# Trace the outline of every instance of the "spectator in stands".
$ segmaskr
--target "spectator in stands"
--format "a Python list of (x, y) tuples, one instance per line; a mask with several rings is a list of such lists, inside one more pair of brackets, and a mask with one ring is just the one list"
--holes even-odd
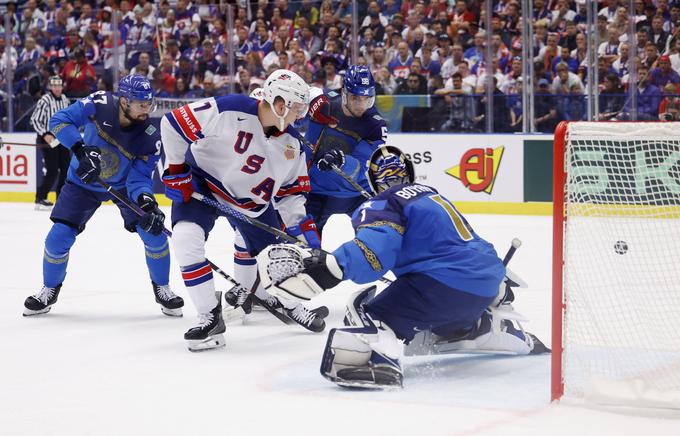
[[(638, 80), (637, 99), (638, 109), (637, 116), (638, 120), (647, 121), (658, 120), (658, 110), (660, 103), (663, 99), (663, 95), (659, 88), (650, 83), (649, 68), (643, 63), (638, 70)], [(620, 120), (626, 120), (630, 119), (631, 101), (627, 100), (622, 113), (616, 118)]]
[(436, 91), (435, 94), (445, 96), (446, 110), (444, 113), (446, 116), (446, 120), (441, 126), (439, 130), (444, 131), (469, 131), (474, 127), (475, 107), (475, 101), (471, 95), (471, 88), (468, 86), (464, 86), (461, 74), (456, 72), (448, 80), (444, 88)]
[(386, 68), (388, 64), (385, 55), (385, 50), (383, 46), (376, 46), (373, 51), (371, 55), (368, 59), (368, 64), (372, 74), (375, 76), (378, 71), (383, 68)]
[(469, 64), (473, 65), (480, 61), (484, 59), (486, 35), (485, 31), (481, 30), (474, 35), (474, 46), (468, 49), (464, 53), (464, 57)]
[(579, 62), (575, 59), (571, 57), (571, 53), (568, 47), (562, 46), (560, 49), (560, 56), (553, 61), (552, 68), (553, 73), (556, 74), (556, 67), (560, 62), (566, 63), (568, 67), (570, 72), (575, 73), (577, 72), (579, 66)]
[(389, 62), (388, 68), (392, 75), (397, 79), (405, 79), (408, 75), (410, 70), (410, 66), (413, 62), (413, 58), (410, 54), (409, 47), (406, 42), (402, 41), (397, 47), (398, 52), (396, 57)]
[(191, 62), (195, 62), (201, 56), (202, 48), (200, 44), (200, 36), (198, 31), (193, 31), (189, 33), (188, 42), (189, 44), (187, 48), (182, 51), (181, 56), (188, 58)]
[(452, 55), (442, 64), (441, 70), (441, 74), (444, 80), (447, 80), (453, 74), (458, 71), (458, 66), (463, 62), (467, 64), (467, 62), (464, 57), (464, 53), (463, 46), (459, 43), (454, 43), (451, 51)]
[(549, 28), (553, 31), (564, 31), (566, 28), (566, 22), (575, 20), (576, 15), (576, 11), (569, 9), (569, 2), (566, 0), (558, 0), (555, 10), (552, 13), (550, 19), (550, 24)]
[(625, 42), (620, 45), (619, 52), (619, 57), (612, 63), (612, 67), (619, 77), (620, 78), (628, 73), (628, 68), (630, 47), (629, 43)]
[(153, 74), (155, 67), (150, 64), (151, 58), (150, 53), (146, 52), (141, 52), (138, 59), (139, 63), (129, 71), (131, 75), (138, 74), (146, 76), (149, 80), (153, 79)]
[(659, 121), (676, 121), (680, 119), (680, 91), (677, 84), (668, 83), (664, 88), (665, 97), (660, 104), (659, 109)]
[(64, 81), (64, 94), (71, 98), (75, 98), (84, 97), (91, 93), (96, 82), (96, 74), (94, 69), (89, 63), (86, 58), (82, 47), (78, 47), (73, 50), (73, 58), (67, 62), (61, 74), (61, 76)]
[(576, 25), (573, 21), (566, 21), (566, 32), (562, 36), (561, 41), (561, 45), (568, 47), (570, 51), (574, 51), (578, 46), (577, 41), (577, 37), (580, 33)]
[(650, 70), (656, 67), (656, 64), (659, 57), (658, 49), (655, 44), (650, 41), (645, 46), (643, 62)]
[[(511, 116), (506, 94), (505, 96), (498, 88), (498, 79), (493, 76), (493, 120), (492, 124), (493, 132), (509, 132), (512, 130), (510, 125)], [(482, 113), (473, 119), (481, 131), (486, 131), (486, 113)], [(480, 102), (483, 108), (487, 105), (487, 99), (486, 95), (481, 98)]]
[(432, 52), (431, 48), (427, 46), (423, 46), (421, 49), (421, 55), (418, 59), (419, 59), (421, 65), (421, 69), (419, 73), (428, 79), (432, 76), (439, 75), (441, 70), (439, 62), (432, 59)]
[(664, 22), (664, 17), (661, 15), (655, 15), (652, 19), (651, 25), (651, 29), (649, 32), (649, 41), (656, 45), (658, 53), (665, 53), (667, 50), (670, 37), (669, 33), (663, 30)]
[(650, 83), (660, 89), (663, 89), (667, 83), (675, 84), (680, 83), (680, 75), (671, 68), (670, 56), (664, 55), (659, 57), (658, 62), (658, 67), (653, 69), (651, 72), (651, 78)]
[(451, 55), (451, 39), (448, 34), (444, 33), (440, 33), (437, 37), (437, 47), (433, 51), (432, 56), (433, 60), (437, 60), (440, 64), (446, 61)]
[(600, 44), (597, 51), (598, 57), (604, 58), (611, 62), (612, 62), (618, 57), (619, 53), (619, 49), (620, 43), (619, 38), (620, 34), (619, 34), (618, 30), (611, 26), (609, 28), (609, 35), (608, 39)]
[(603, 121), (608, 121), (619, 115), (623, 108), (625, 92), (621, 85), (619, 76), (617, 74), (611, 73), (605, 77), (604, 88), (600, 93), (599, 100), (599, 107), (600, 113), (598, 116), (598, 120)]
[(407, 79), (402, 82), (396, 89), (395, 94), (404, 95), (419, 95), (423, 94), (427, 92), (426, 85), (423, 84), (422, 76), (416, 73), (412, 72), (408, 74)]
[(557, 124), (560, 120), (557, 111), (557, 106), (550, 91), (550, 82), (544, 78), (538, 79), (536, 94), (534, 112), (536, 130), (540, 132), (553, 133)]
[(382, 67), (374, 73), (374, 77), (377, 84), (381, 88), (376, 88), (376, 93), (380, 89), (384, 95), (389, 95), (393, 94), (396, 90), (398, 86), (397, 82), (386, 67)]
[(340, 90), (342, 87), (342, 76), (337, 73), (337, 69), (339, 64), (337, 58), (332, 56), (326, 56), (321, 59), (321, 64), (323, 68), (325, 75), (325, 79), (324, 88), (330, 90)]
[(299, 41), (301, 48), (311, 55), (315, 54), (319, 52), (323, 46), (321, 39), (317, 36), (314, 33), (310, 27), (306, 26), (301, 29), (301, 36), (299, 39)]
[(559, 63), (556, 67), (556, 74), (552, 84), (552, 93), (559, 95), (560, 94), (566, 95), (572, 93), (572, 88), (574, 85), (579, 89), (582, 95), (584, 91), (583, 86), (580, 78), (575, 74), (569, 71), (569, 66), (565, 63)]
[(538, 56), (534, 57), (534, 62), (543, 62), (545, 67), (546, 71), (552, 71), (552, 63), (555, 58), (559, 56), (560, 52), (558, 44), (559, 35), (556, 33), (548, 33), (547, 37), (546, 44), (539, 52)]

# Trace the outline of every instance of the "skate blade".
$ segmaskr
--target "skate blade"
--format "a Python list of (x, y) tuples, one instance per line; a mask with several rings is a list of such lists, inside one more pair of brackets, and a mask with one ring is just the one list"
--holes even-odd
[(402, 389), (402, 384), (378, 384), (370, 382), (358, 381), (340, 380), (338, 379), (333, 382), (339, 386), (346, 389), (378, 390), (397, 390)]
[(227, 324), (232, 325), (232, 324), (245, 323), (246, 315), (242, 307), (235, 308), (231, 307), (228, 307), (222, 310), (223, 321)]
[(181, 317), (183, 316), (182, 309), (180, 308), (172, 309), (161, 306), (161, 310), (164, 315), (172, 317)]
[(224, 336), (222, 334), (218, 334), (209, 337), (203, 340), (191, 340), (187, 341), (188, 350), (192, 352), (200, 352), (218, 348), (225, 347), (226, 343)]
[(36, 211), (51, 211), (53, 207), (54, 206), (48, 206), (36, 205), (35, 208)]
[(26, 316), (31, 316), (43, 314), (47, 313), (51, 310), (51, 306), (49, 306), (44, 309), (36, 311), (26, 308), (24, 309), (23, 316), (28, 317)]

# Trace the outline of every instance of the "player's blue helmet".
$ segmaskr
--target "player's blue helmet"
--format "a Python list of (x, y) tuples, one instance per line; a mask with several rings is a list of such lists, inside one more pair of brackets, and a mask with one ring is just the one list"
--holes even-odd
[(372, 97), (375, 96), (375, 82), (370, 70), (367, 66), (361, 65), (352, 65), (347, 70), (344, 76), (343, 86), (346, 91), (355, 95)]
[(413, 165), (408, 156), (395, 146), (383, 145), (373, 152), (367, 166), (367, 179), (372, 190), (377, 194), (391, 187), (407, 183), (413, 183), (415, 179), (415, 174)]
[(153, 102), (154, 98), (153, 89), (150, 82), (147, 77), (140, 75), (127, 75), (120, 79), (118, 89), (118, 96), (127, 98), (129, 100), (135, 100), (149, 102)]
[(375, 82), (369, 68), (362, 65), (352, 65), (347, 70), (344, 76), (342, 94), (342, 102), (346, 109), (355, 117), (361, 117), (363, 113), (374, 105), (375, 101)]

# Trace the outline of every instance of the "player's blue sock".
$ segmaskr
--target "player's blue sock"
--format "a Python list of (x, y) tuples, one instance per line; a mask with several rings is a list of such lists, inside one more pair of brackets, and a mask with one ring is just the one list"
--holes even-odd
[(144, 243), (146, 262), (151, 280), (158, 285), (167, 285), (169, 281), (170, 257), (168, 241), (166, 235), (162, 233), (158, 235), (153, 235), (143, 230), (137, 225), (137, 232)]
[(55, 223), (46, 237), (43, 262), (43, 284), (47, 287), (53, 288), (61, 284), (64, 280), (66, 273), (70, 248), (73, 246), (78, 233), (76, 229), (67, 225), (60, 223)]

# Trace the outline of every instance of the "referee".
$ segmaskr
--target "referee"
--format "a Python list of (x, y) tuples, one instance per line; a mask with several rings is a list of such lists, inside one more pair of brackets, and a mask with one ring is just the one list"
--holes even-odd
[(41, 145), (49, 145), (42, 150), (46, 172), (39, 187), (37, 188), (35, 201), (37, 210), (52, 208), (53, 203), (47, 200), (47, 196), (57, 178), (56, 194), (58, 196), (65, 182), (70, 161), (70, 152), (66, 147), (62, 146), (53, 134), (48, 131), (48, 123), (50, 119), (56, 112), (69, 106), (70, 101), (63, 93), (63, 80), (58, 76), (50, 76), (48, 83), (48, 92), (39, 99), (31, 116), (30, 121), (37, 134), (36, 144)]

